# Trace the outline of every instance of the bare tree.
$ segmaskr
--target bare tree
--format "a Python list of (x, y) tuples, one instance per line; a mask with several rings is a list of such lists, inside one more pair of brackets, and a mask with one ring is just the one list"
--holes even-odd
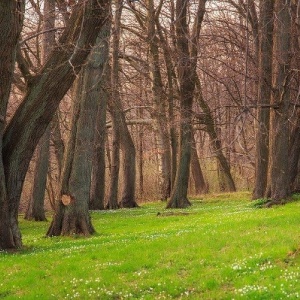
[(173, 208), (186, 207), (191, 205), (187, 197), (187, 193), (189, 177), (189, 173), (191, 154), (192, 132), (192, 111), (194, 92), (196, 80), (196, 72), (198, 45), (198, 41), (202, 22), (205, 11), (206, 0), (199, 0), (196, 17), (193, 28), (190, 39), (187, 20), (187, 9), (188, 11), (187, 1), (183, 0), (178, 0), (176, 4), (176, 31), (178, 58), (178, 76), (180, 92), (179, 91), (180, 105), (180, 148), (179, 161), (175, 181), (170, 200), (167, 205), (167, 208)]

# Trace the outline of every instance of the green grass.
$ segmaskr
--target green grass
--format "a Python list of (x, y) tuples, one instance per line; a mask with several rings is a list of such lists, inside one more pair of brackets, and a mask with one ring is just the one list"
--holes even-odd
[(134, 299), (296, 299), (300, 297), (300, 256), (298, 252), (300, 241), (300, 202), (295, 201), (286, 205), (265, 209), (257, 208), (246, 193), (211, 195), (201, 199), (192, 199), (193, 206), (186, 210), (164, 210), (164, 204), (160, 203), (145, 204), (140, 209), (92, 212), (93, 223), (97, 231), (96, 235), (90, 238), (69, 238), (63, 237), (43, 238), (49, 223), (45, 222), (39, 223), (25, 221), (20, 217), (20, 225), (22, 230), (25, 249), (17, 253), (0, 253), (0, 299)]

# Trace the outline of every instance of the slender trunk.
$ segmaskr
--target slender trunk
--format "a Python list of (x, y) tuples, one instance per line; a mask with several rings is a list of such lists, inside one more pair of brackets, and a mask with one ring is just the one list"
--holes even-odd
[[(29, 220), (42, 221), (46, 221), (46, 218), (44, 210), (44, 203), (46, 187), (47, 176), (49, 163), (49, 158), (50, 134), (51, 126), (49, 125), (39, 142), (39, 146), (37, 148), (37, 156), (35, 165), (33, 183), (30, 200), (29, 201), (27, 210), (25, 215), (25, 219)], [(50, 30), (55, 27), (55, 0), (45, 0), (44, 5), (43, 31), (48, 31), (43, 36), (42, 63), (45, 63), (48, 57), (51, 52), (52, 48), (55, 44), (55, 32)]]
[(187, 1), (183, 0), (178, 0), (176, 4), (176, 30), (178, 58), (178, 77), (180, 88), (179, 96), (180, 102), (180, 149), (179, 160), (174, 187), (171, 196), (166, 208), (183, 208), (191, 205), (190, 201), (188, 200), (187, 195), (191, 154), (192, 130), (192, 109), (195, 85), (196, 81), (197, 49), (197, 44), (199, 37), (202, 22), (205, 10), (206, 1), (204, 0), (199, 2), (197, 13), (194, 23), (193, 30), (190, 39), (189, 37), (187, 19)]
[[(119, 202), (119, 206), (129, 208), (138, 206), (135, 200), (136, 163), (135, 158), (136, 156), (135, 147), (126, 123), (125, 117), (119, 91), (119, 74), (118, 76), (119, 68), (119, 49), (120, 27), (120, 22), (122, 11), (122, 0), (116, 0), (116, 12), (114, 21), (114, 25), (112, 47), (112, 59), (111, 82), (112, 97), (109, 103), (112, 119), (113, 117), (114, 139), (117, 148), (119, 144), (122, 151), (124, 160), (123, 163), (123, 189), (121, 193), (121, 201)], [(115, 168), (117, 173), (119, 169), (118, 153), (114, 153), (116, 162), (112, 161), (112, 167)], [(111, 183), (111, 191), (115, 192), (118, 188), (115, 181), (113, 187)]]
[(59, 45), (53, 50), (46, 63), (37, 76), (33, 79), (23, 100), (6, 129), (3, 140), (3, 156), (6, 178), (7, 193), (9, 197), (10, 209), (10, 217), (13, 229), (15, 232), (15, 239), (20, 246), (21, 238), (19, 232), (17, 219), (18, 213), (18, 209), (22, 188), (27, 170), (34, 151), (40, 139), (50, 122), (61, 100), (68, 90), (73, 82), (82, 65), (85, 61), (107, 16), (109, 0), (88, 0), (88, 1), (74, 6), (68, 25), (59, 40)]
[(210, 108), (204, 99), (202, 94), (201, 85), (199, 79), (197, 79), (197, 90), (196, 99), (203, 112), (204, 116), (201, 116), (205, 125), (205, 129), (211, 141), (211, 145), (218, 162), (218, 168), (220, 172), (220, 191), (226, 191), (231, 192), (236, 191), (235, 184), (230, 171), (230, 167), (226, 158), (222, 151), (222, 147), (221, 142), (216, 131), (212, 114)]
[(171, 186), (171, 163), (170, 140), (168, 129), (168, 125), (166, 117), (166, 98), (163, 90), (163, 86), (160, 68), (158, 41), (155, 30), (155, 20), (157, 17), (155, 14), (154, 4), (153, 0), (148, 0), (148, 20), (147, 24), (148, 34), (150, 70), (152, 89), (152, 93), (154, 104), (154, 111), (153, 115), (154, 119), (154, 129), (156, 133), (156, 137), (158, 154), (159, 187), (160, 199), (164, 201), (170, 196)]
[(261, 6), (260, 21), (259, 69), (259, 80), (258, 103), (258, 123), (256, 137), (256, 147), (255, 184), (252, 198), (256, 199), (264, 197), (266, 191), (267, 185), (269, 154), (269, 134), (270, 110), (259, 106), (270, 104), (271, 99), (272, 81), (272, 63), (273, 41), (273, 22), (274, 0), (261, 0), (260, 3)]
[(198, 194), (203, 194), (208, 193), (208, 188), (204, 178), (202, 170), (200, 165), (196, 147), (195, 137), (193, 135), (192, 140), (191, 167), (192, 174), (194, 182), (195, 188), (195, 193)]
[(289, 173), (290, 179), (289, 177), (290, 187), (292, 192), (297, 191), (298, 187), (296, 183), (299, 168), (300, 150), (300, 120), (299, 115), (298, 113), (298, 118), (296, 122), (295, 128), (293, 130), (291, 134), (289, 154)]
[[(62, 224), (59, 225), (51, 225), (47, 235), (64, 235), (81, 234), (86, 236), (95, 232), (91, 222), (89, 214), (88, 207), (90, 200), (90, 194), (92, 167), (92, 161), (94, 144), (95, 128), (97, 113), (97, 108), (99, 104), (99, 92), (101, 92), (101, 78), (103, 73), (103, 69), (108, 57), (107, 48), (103, 47), (103, 39), (107, 37), (107, 30), (104, 26), (99, 34), (94, 47), (90, 55), (86, 65), (80, 74), (75, 96), (79, 108), (76, 107), (71, 132), (75, 132), (71, 137), (70, 144), (73, 145), (67, 149), (71, 152), (66, 154), (71, 158), (66, 161), (72, 163), (68, 168), (68, 172), (65, 171), (63, 180), (65, 185), (61, 192), (61, 201), (64, 206), (58, 205), (59, 210), (58, 219)], [(54, 232), (51, 228), (61, 228), (61, 232)], [(57, 222), (55, 216), (53, 220), (53, 224)]]

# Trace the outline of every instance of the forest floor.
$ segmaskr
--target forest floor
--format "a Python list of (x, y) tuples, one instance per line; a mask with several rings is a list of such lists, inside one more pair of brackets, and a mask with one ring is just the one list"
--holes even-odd
[[(136, 209), (92, 212), (92, 218), (97, 234), (89, 238), (69, 237), (44, 238), (49, 222), (26, 222), (20, 215), (20, 221), (25, 249), (17, 253), (0, 252), (0, 299), (7, 299), (188, 299), (296, 299), (300, 297), (300, 201), (295, 201), (282, 206), (267, 208), (258, 208), (247, 193), (230, 194), (208, 195), (200, 199), (192, 199), (193, 206), (184, 210), (164, 210), (165, 203), (147, 203)], [(294, 200), (300, 199), (299, 194)]]

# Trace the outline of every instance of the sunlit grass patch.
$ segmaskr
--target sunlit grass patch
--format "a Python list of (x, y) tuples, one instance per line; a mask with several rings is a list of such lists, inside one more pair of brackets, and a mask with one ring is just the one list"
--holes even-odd
[(93, 222), (98, 234), (88, 238), (44, 237), (49, 222), (34, 223), (20, 219), (25, 247), (22, 251), (12, 254), (0, 253), (0, 270), (3, 276), (0, 285), (0, 298), (11, 299), (31, 299), (35, 298), (46, 299), (288, 299), (299, 299), (300, 284), (299, 231), (300, 220), (299, 215), (300, 203), (296, 201), (283, 206), (266, 209), (257, 209), (250, 200), (249, 193), (207, 195), (200, 199), (192, 199), (193, 206), (185, 210), (165, 210), (165, 203), (148, 203), (137, 209), (123, 209), (115, 211), (91, 211)]

